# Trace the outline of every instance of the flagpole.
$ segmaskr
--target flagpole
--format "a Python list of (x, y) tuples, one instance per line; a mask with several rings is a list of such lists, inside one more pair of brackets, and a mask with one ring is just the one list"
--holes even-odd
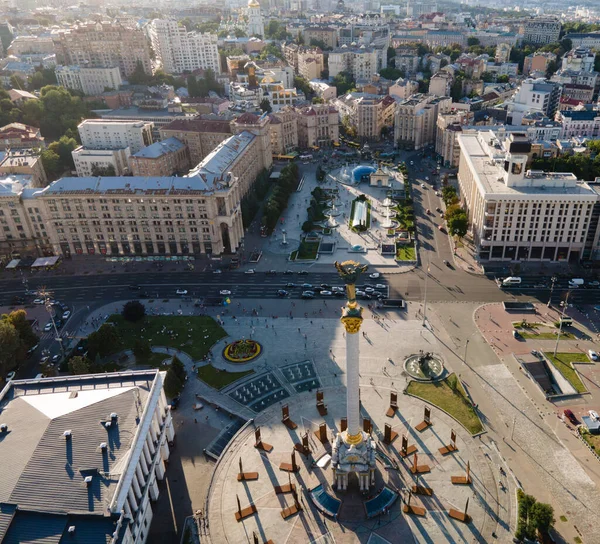
[(429, 260), (428, 262), (427, 268), (425, 271), (425, 279), (424, 298), (424, 302), (423, 315), (422, 326), (424, 327), (426, 326), (426, 322), (427, 300), (427, 289), (428, 279), (430, 267)]

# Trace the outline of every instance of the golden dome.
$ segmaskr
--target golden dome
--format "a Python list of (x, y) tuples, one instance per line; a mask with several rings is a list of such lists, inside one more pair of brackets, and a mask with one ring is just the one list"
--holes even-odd
[(260, 6), (257, 0), (248, 0), (248, 7), (254, 7), (252, 8), (260, 7)]

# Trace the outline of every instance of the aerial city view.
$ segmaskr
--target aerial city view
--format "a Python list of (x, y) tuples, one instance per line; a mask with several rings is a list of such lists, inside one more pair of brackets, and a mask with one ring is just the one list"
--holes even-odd
[(4, 544), (381, 544), (539, 543), (600, 544), (600, 2), (519, 0), (506, 4), (484, 0), (256, 0), (68, 3), (61, 0), (9, 0), (0, 5), (0, 542)]

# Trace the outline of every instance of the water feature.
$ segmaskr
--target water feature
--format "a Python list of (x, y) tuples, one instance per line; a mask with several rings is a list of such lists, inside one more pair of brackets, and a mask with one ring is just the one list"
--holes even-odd
[(419, 354), (413, 354), (406, 358), (404, 365), (406, 372), (413, 378), (418, 381), (435, 381), (440, 379), (444, 373), (444, 367), (442, 359), (438, 356), (428, 352), (424, 352), (421, 350)]

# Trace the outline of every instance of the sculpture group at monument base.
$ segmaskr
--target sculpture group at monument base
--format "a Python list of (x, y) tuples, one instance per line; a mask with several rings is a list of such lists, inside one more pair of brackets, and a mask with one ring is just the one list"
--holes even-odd
[(360, 431), (362, 439), (356, 444), (352, 443), (354, 436), (349, 444), (347, 431), (338, 433), (332, 447), (332, 464), (334, 476), (333, 481), (336, 488), (340, 491), (345, 491), (348, 487), (348, 481), (350, 473), (356, 473), (358, 479), (360, 491), (368, 491), (371, 486), (375, 484), (375, 479), (376, 459), (375, 455), (376, 445), (368, 433)]

